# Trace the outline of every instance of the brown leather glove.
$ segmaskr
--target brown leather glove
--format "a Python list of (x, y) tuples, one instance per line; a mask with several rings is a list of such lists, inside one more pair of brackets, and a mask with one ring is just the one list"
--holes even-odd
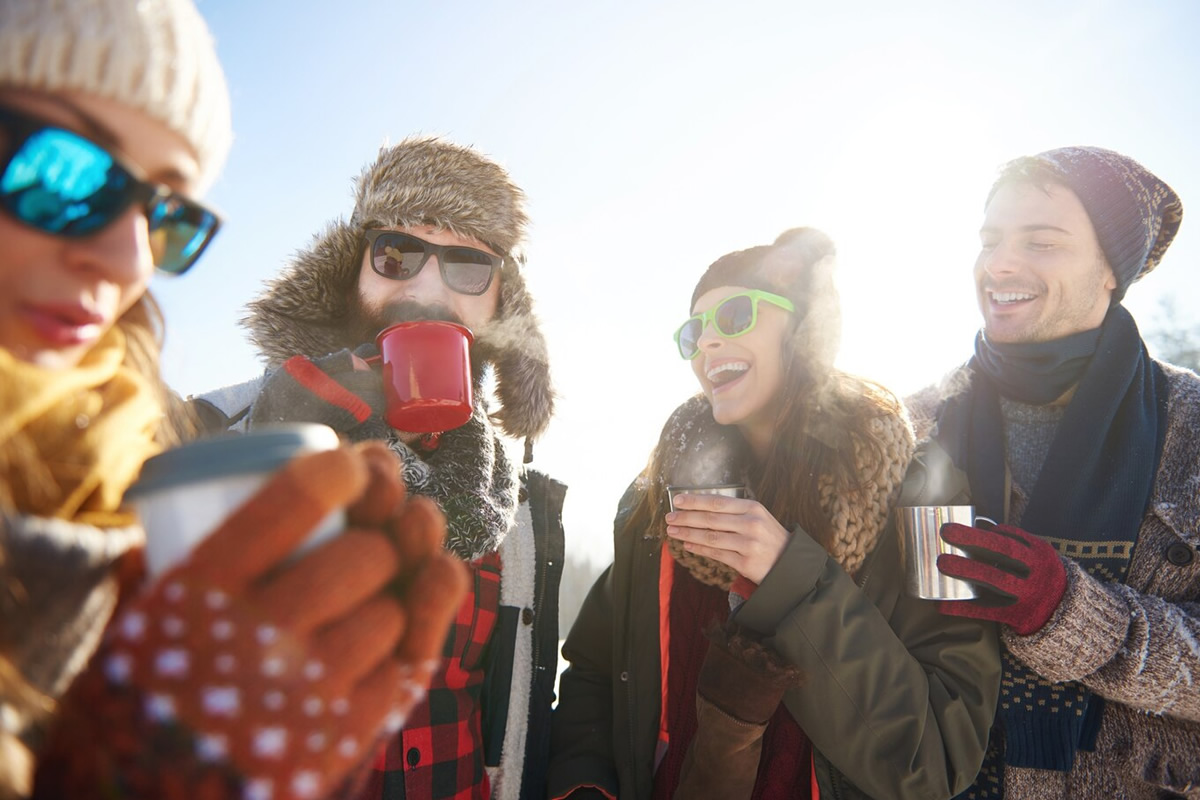
[(682, 798), (709, 798), (727, 800), (750, 797), (756, 781), (764, 731), (788, 689), (799, 684), (801, 679), (799, 670), (762, 645), (746, 637), (731, 626), (709, 632), (711, 643), (700, 672), (697, 688), (697, 729), (686, 754), (675, 796)]
[[(164, 575), (114, 619), (99, 655), (66, 700), (55, 748), (40, 772), (35, 792), (45, 796), (86, 796), (104, 789), (122, 797), (197, 797), (312, 798), (325, 796), (366, 760), (381, 734), (398, 728), (428, 687), (448, 628), (467, 589), (466, 567), (441, 551), (444, 520), (434, 504), (422, 498), (406, 501), (395, 457), (382, 445), (375, 443), (304, 456), (293, 461), (194, 550), (187, 561)], [(337, 507), (347, 507), (349, 526), (341, 535), (296, 560), (291, 554), (320, 520)]]

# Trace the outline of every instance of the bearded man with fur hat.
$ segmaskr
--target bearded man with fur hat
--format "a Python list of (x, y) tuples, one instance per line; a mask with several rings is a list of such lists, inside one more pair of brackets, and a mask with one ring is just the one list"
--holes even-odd
[(947, 472), (966, 488), (977, 512), (1004, 525), (944, 525), (941, 537), (970, 551), (972, 558), (942, 555), (939, 570), (982, 586), (980, 600), (942, 603), (943, 613), (1000, 622), (1004, 673), (997, 716), (983, 769), (963, 798), (1121, 798), (1127, 800), (1200, 797), (1200, 563), (1200, 381), (1194, 373), (1152, 359), (1121, 299), (1131, 284), (1155, 268), (1181, 226), (1181, 200), (1168, 185), (1130, 157), (1097, 147), (1066, 147), (1018, 159), (1004, 166), (987, 199), (974, 274), (983, 323), (970, 363), (950, 374), (945, 385), (923, 391), (910, 400), (919, 434), (949, 457)]
[[(557, 654), (557, 599), (564, 544), (560, 510), (566, 487), (517, 463), (507, 452), (501, 433), (528, 443), (546, 428), (553, 406), (546, 347), (523, 278), (524, 196), (502, 167), (471, 149), (436, 138), (412, 138), (382, 150), (356, 181), (356, 204), (349, 221), (335, 220), (251, 303), (245, 323), (269, 370), (259, 379), (194, 398), (194, 406), (209, 428), (250, 429), (263, 424), (306, 421), (329, 424), (350, 440), (383, 439), (403, 458), (403, 477), (410, 493), (435, 498), (447, 516), (446, 547), (472, 567), (474, 586), (453, 627), (427, 700), (378, 756), (371, 780), (359, 796), (377, 798), (506, 798), (542, 797)], [(394, 322), (440, 319), (465, 325), (472, 333), (471, 368), (475, 400), (469, 419), (459, 428), (423, 435), (394, 429), (383, 419), (382, 378), (362, 360), (378, 332)], [(466, 249), (483, 270), (471, 286), (447, 268), (447, 248)], [(418, 254), (420, 266), (396, 270), (393, 246)], [(490, 410), (483, 389), (487, 369), (493, 370), (498, 407)]]

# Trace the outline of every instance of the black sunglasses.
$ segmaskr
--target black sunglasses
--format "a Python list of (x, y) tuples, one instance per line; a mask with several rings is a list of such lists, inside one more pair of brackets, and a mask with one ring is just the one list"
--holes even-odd
[(105, 147), (77, 133), (0, 106), (0, 124), (5, 132), (0, 144), (0, 207), (17, 221), (44, 233), (74, 239), (94, 234), (119, 218), (132, 204), (140, 204), (145, 210), (154, 265), (163, 272), (180, 275), (193, 265), (219, 229), (220, 220), (215, 213), (163, 185), (140, 180)]
[(416, 276), (432, 256), (436, 255), (442, 279), (446, 286), (456, 292), (469, 295), (480, 295), (487, 291), (495, 274), (504, 264), (503, 258), (472, 247), (453, 245), (437, 245), (408, 234), (396, 231), (371, 229), (365, 232), (372, 268), (378, 274), (391, 280), (407, 280)]

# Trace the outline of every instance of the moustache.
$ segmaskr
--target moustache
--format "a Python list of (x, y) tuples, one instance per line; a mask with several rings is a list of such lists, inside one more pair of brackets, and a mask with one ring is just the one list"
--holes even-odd
[[(406, 322), (431, 321), (451, 322), (469, 328), (458, 314), (442, 303), (427, 303), (411, 299), (400, 299), (378, 308), (368, 308), (360, 304), (359, 339), (364, 342), (371, 343), (371, 351), (377, 352), (373, 343), (378, 333), (395, 324)], [(477, 383), (481, 379), (487, 359), (479, 348), (471, 347), (469, 353), (472, 374)]]
[(396, 323), (418, 321), (440, 321), (451, 322), (465, 326), (460, 316), (443, 303), (425, 303), (410, 299), (402, 299), (387, 304), (372, 315), (380, 330)]

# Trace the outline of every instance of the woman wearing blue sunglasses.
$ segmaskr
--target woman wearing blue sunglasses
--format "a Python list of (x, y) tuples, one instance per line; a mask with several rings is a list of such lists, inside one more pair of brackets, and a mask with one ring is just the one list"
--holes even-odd
[[(834, 244), (818, 230), (800, 228), (786, 232), (772, 245), (732, 253), (711, 264), (692, 293), (691, 316), (675, 333), (676, 344), (696, 375), (702, 393), (680, 406), (667, 422), (647, 468), (622, 499), (615, 523), (614, 563), (592, 589), (563, 648), (568, 667), (553, 723), (552, 798), (949, 798), (972, 782), (980, 766), (997, 697), (999, 666), (995, 629), (942, 617), (933, 602), (907, 597), (890, 515), (913, 452), (913, 432), (900, 402), (884, 388), (835, 369), (841, 315), (832, 278)], [(720, 493), (688, 493), (678, 487), (722, 486)]]
[[(147, 289), (153, 272), (182, 273), (194, 264), (218, 230), (218, 216), (195, 200), (215, 177), (231, 141), (228, 93), (207, 28), (189, 0), (4, 0), (0, 10), (0, 800), (16, 797), (324, 797), (334, 792), (355, 770), (369, 768), (372, 742), (400, 723), (424, 690), (417, 676), (427, 673), (466, 585), (462, 566), (440, 555), (441, 518), (434, 507), (405, 502), (396, 463), (385, 448), (345, 448), (295, 459), (178, 566), (150, 582), (140, 566), (144, 534), (121, 500), (147, 457), (178, 440), (170, 394), (158, 374), (161, 320)], [(352, 527), (317, 553), (290, 559), (291, 550), (319, 519), (342, 507)], [(391, 528), (406, 533), (403, 551), (417, 568), (402, 570)], [(415, 588), (403, 599), (389, 588), (403, 575)]]

